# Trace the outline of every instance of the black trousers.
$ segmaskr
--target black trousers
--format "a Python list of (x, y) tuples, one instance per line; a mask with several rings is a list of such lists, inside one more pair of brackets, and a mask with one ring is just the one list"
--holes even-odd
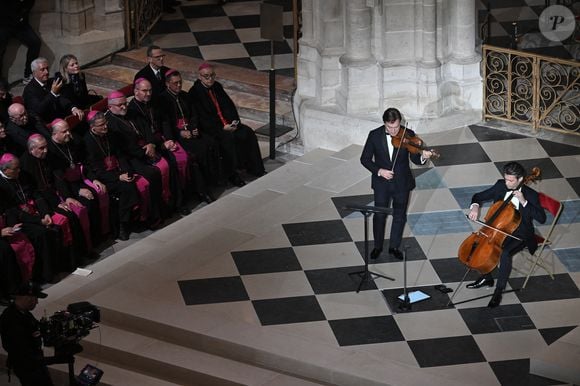
[[(118, 221), (122, 223), (129, 223), (132, 217), (133, 209), (139, 202), (139, 194), (134, 182), (125, 182), (118, 180), (120, 181), (110, 182), (106, 183), (107, 191), (110, 195), (118, 199), (117, 209), (118, 213)], [(117, 229), (116, 224), (112, 224), (113, 228)]]
[[(525, 248), (524, 242), (508, 237), (504, 243), (502, 252), (500, 256), (500, 261), (498, 270), (497, 279), (496, 289), (503, 291), (505, 288), (512, 270), (512, 264), (513, 256)], [(486, 278), (490, 279), (493, 278), (491, 271), (490, 273), (486, 274)]]
[(38, 57), (40, 53), (41, 41), (37, 34), (28, 23), (20, 23), (17, 27), (0, 26), (0, 73), (2, 73), (2, 66), (6, 49), (10, 38), (14, 38), (18, 40), (23, 44), (28, 47), (24, 72), (24, 77), (30, 76), (32, 72), (30, 66), (32, 61)]
[(15, 364), (13, 369), (15, 374), (19, 379), (22, 386), (52, 386), (54, 385), (51, 379), (48, 369), (46, 365), (40, 365), (33, 367), (27, 366), (23, 369)]
[(0, 242), (0, 298), (6, 298), (17, 290), (21, 283), (21, 273), (18, 265), (17, 258), (13, 250), (8, 241), (1, 237)]
[[(389, 244), (389, 248), (399, 248), (402, 240), (402, 237), (407, 217), (407, 209), (409, 197), (409, 191), (381, 191), (375, 188), (374, 193), (374, 205), (388, 208), (392, 200), (393, 220), (390, 232)], [(374, 213), (373, 219), (374, 248), (381, 249), (383, 248), (387, 216), (386, 214)]]
[(133, 158), (130, 163), (135, 172), (144, 178), (149, 182), (150, 208), (149, 221), (153, 223), (161, 219), (161, 209), (163, 200), (162, 197), (162, 179), (160, 170), (156, 167), (149, 164), (139, 159)]

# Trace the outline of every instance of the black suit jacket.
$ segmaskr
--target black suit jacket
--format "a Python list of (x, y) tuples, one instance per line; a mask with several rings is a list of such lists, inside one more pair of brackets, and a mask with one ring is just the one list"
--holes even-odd
[(141, 78), (145, 78), (151, 83), (152, 87), (152, 98), (157, 99), (158, 97), (165, 88), (165, 79), (166, 81), (165, 73), (170, 69), (164, 65), (160, 69), (161, 80), (158, 79), (149, 64), (148, 64), (135, 74), (134, 80)]
[(56, 96), (51, 93), (51, 86), (54, 79), (49, 79), (45, 87), (42, 86), (33, 78), (26, 86), (23, 91), (23, 97), (28, 113), (38, 117), (45, 123), (49, 123), (58, 118), (64, 118), (72, 113), (73, 103), (62, 95)]
[[(415, 188), (415, 181), (409, 164), (409, 160), (418, 165), (421, 164), (421, 154), (412, 154), (405, 148), (400, 148), (394, 167), (388, 150), (386, 130), (384, 126), (380, 126), (370, 132), (363, 149), (360, 160), (362, 165), (372, 173), (372, 179), (371, 186), (376, 192), (397, 191), (405, 190), (410, 191)], [(394, 179), (390, 182), (377, 174), (380, 168), (394, 170)], [(415, 136), (415, 133), (408, 128), (406, 132), (408, 136)], [(396, 155), (397, 148), (393, 148)], [(401, 126), (401, 130), (405, 129)]]
[[(514, 231), (513, 235), (524, 239), (526, 245), (532, 254), (538, 246), (534, 237), (534, 230), (533, 219), (543, 224), (546, 220), (546, 215), (544, 210), (540, 204), (538, 193), (533, 189), (523, 184), (521, 190), (527, 202), (526, 206), (519, 205), (518, 210), (521, 216), (521, 221), (519, 227)], [(471, 202), (479, 204), (481, 208), (482, 203), (491, 201), (495, 202), (499, 201), (503, 201), (508, 189), (503, 179), (500, 179), (490, 188), (478, 193), (474, 194)]]

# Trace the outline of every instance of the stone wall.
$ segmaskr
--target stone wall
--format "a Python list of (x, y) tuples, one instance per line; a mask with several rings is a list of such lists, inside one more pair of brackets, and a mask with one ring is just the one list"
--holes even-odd
[(335, 150), (351, 143), (363, 144), (368, 130), (380, 125), (383, 111), (392, 106), (400, 109), (412, 126), (421, 125), (421, 131), (437, 131), (479, 121), (481, 117), (482, 87), (480, 72), (480, 55), (475, 51), (476, 35), (475, 0), (303, 0), (303, 26), (298, 63), (298, 89), (295, 106), (300, 112), (299, 124), (304, 134), (305, 149), (320, 146)]
[[(58, 62), (63, 55), (71, 53), (77, 56), (81, 65), (97, 60), (123, 48), (125, 45), (123, 0), (44, 0), (36, 2), (30, 18), (31, 25), (38, 33), (42, 41), (41, 55), (47, 58), (51, 63), (51, 73), (58, 70)], [(26, 48), (17, 41), (12, 40), (4, 57), (3, 72), (2, 77), (7, 77), (10, 82), (16, 81), (22, 77), (25, 60)]]

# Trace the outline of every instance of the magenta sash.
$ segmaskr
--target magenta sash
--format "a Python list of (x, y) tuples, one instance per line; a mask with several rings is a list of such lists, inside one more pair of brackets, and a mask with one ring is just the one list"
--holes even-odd
[(71, 227), (67, 217), (58, 213), (54, 213), (51, 217), (54, 224), (59, 226), (62, 231), (63, 243), (64, 246), (68, 246), (72, 245), (72, 241), (73, 239)]
[(90, 223), (88, 213), (88, 208), (83, 206), (70, 205), (70, 208), (75, 214), (79, 220), (85, 239), (88, 251), (92, 250), (92, 240), (90, 234)]
[(92, 188), (96, 193), (96, 197), (99, 201), (99, 207), (101, 219), (101, 234), (105, 235), (110, 232), (109, 213), (109, 194), (101, 190), (88, 179), (84, 179), (84, 183), (88, 186)]
[(182, 187), (186, 185), (189, 181), (189, 170), (188, 157), (187, 153), (181, 146), (181, 145), (176, 142), (176, 150), (172, 153), (175, 157), (177, 164), (179, 176), (179, 180)]
[(119, 167), (119, 162), (115, 155), (109, 155), (111, 156), (106, 156), (103, 161), (104, 161), (105, 169), (107, 171), (117, 170)]
[(81, 178), (81, 169), (80, 165), (74, 165), (74, 167), (70, 167), (66, 169), (64, 175), (64, 179), (68, 182), (75, 182), (80, 180)]
[(169, 165), (166, 160), (162, 157), (160, 157), (159, 161), (154, 165), (159, 169), (161, 173), (162, 187), (162, 198), (165, 203), (169, 202), (171, 196), (170, 185), (170, 176)]
[[(8, 238), (8, 242), (15, 253), (23, 282), (27, 282), (31, 280), (32, 276), (32, 273), (35, 261), (35, 252), (34, 248), (25, 234), (19, 231)], [(0, 229), (5, 227), (4, 219), (0, 215)]]
[(135, 182), (140, 198), (140, 220), (145, 222), (148, 218), (150, 201), (149, 185), (148, 181), (143, 177), (139, 175), (135, 175)]
[[(102, 191), (94, 184), (88, 179), (84, 177), (84, 183), (88, 186), (92, 188), (97, 194), (97, 198), (99, 201), (99, 207), (101, 218), (101, 231), (102, 235), (106, 235), (110, 232), (109, 211), (109, 197), (108, 193)], [(84, 171), (81, 165), (81, 172), (84, 176)]]

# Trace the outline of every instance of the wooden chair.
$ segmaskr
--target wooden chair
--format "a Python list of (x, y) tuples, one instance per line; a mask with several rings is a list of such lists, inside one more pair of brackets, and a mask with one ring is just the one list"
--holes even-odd
[(551, 245), (552, 243), (551, 237), (563, 209), (563, 203), (543, 193), (539, 192), (540, 205), (547, 211), (552, 214), (553, 219), (545, 236), (542, 236), (536, 233), (535, 237), (538, 243), (538, 248), (533, 255), (527, 253), (527, 258), (532, 264), (524, 282), (522, 288), (525, 288), (532, 274), (533, 274), (537, 267), (541, 267), (549, 274), (552, 279), (554, 279), (554, 275), (551, 269), (549, 268), (544, 260), (547, 254), (545, 251), (546, 247)]

